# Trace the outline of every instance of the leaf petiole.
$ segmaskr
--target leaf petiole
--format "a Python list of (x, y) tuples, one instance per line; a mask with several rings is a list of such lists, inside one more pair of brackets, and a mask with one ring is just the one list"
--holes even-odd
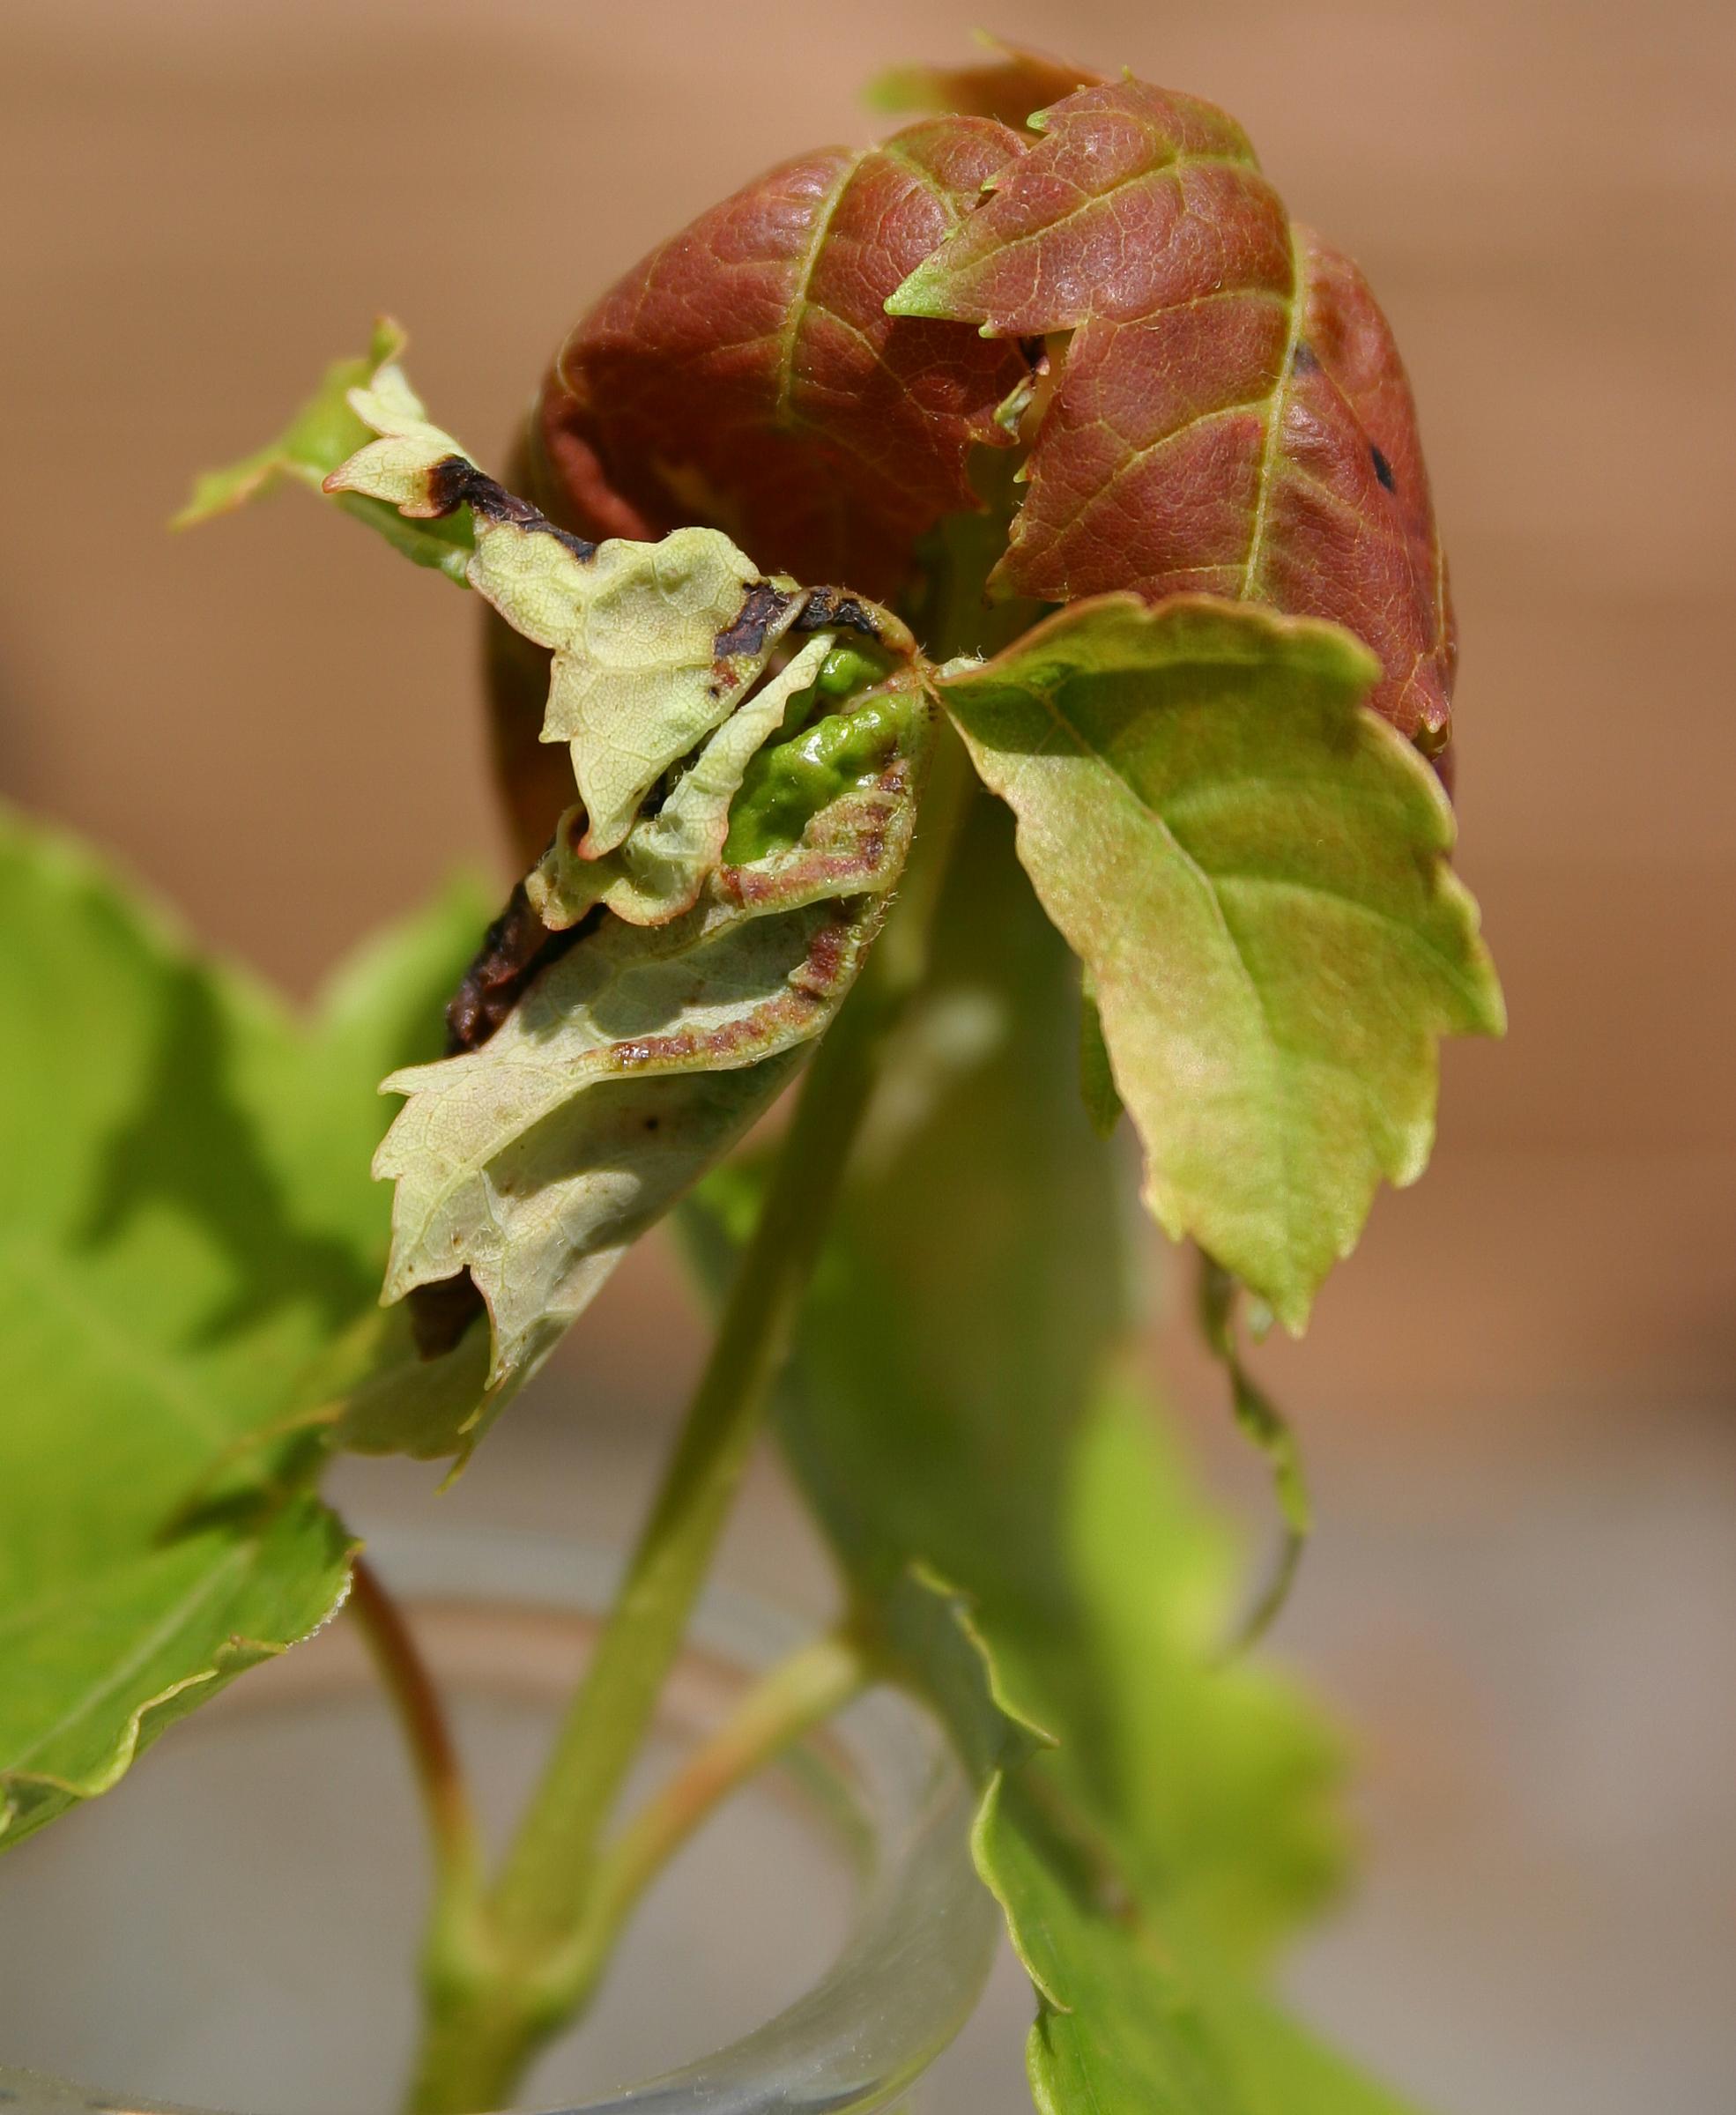
[(586, 1920), (556, 1978), (564, 1985), (564, 2002), (571, 2014), (582, 2009), (595, 1991), (621, 1933), (646, 1889), (723, 1802), (791, 1745), (844, 1708), (876, 1679), (874, 1660), (846, 1627), (814, 1639), (768, 1670), (619, 1832), (597, 1860)]
[(436, 1869), (438, 1892), (442, 1908), (474, 1896), (480, 1872), (479, 1837), (467, 1781), (440, 1694), (401, 1608), (365, 1557), (355, 1557), (347, 1608), (357, 1623), (397, 1719), (416, 1776)]

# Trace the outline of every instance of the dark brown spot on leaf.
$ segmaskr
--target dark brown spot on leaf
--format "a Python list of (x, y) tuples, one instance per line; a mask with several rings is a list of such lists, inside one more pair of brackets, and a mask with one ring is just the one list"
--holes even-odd
[(766, 581), (760, 581), (749, 588), (739, 613), (729, 627), (716, 634), (714, 651), (720, 657), (758, 655), (763, 648), (768, 632), (790, 606), (793, 597)]
[(592, 913), (564, 931), (553, 931), (545, 925), (531, 905), (522, 882), (516, 886), (504, 910), (487, 929), (483, 943), (446, 1010), (448, 1056), (479, 1049), (492, 1037), (541, 971), (560, 958), (596, 921)]
[(560, 529), (532, 504), (510, 493), (461, 456), (456, 455), (440, 460), (427, 473), (430, 501), (439, 515), (449, 515), (463, 505), (486, 519), (516, 525), (532, 532), (549, 535), (577, 558), (587, 562), (594, 557), (597, 545)]
[(858, 597), (828, 587), (813, 590), (804, 609), (798, 614), (790, 629), (798, 634), (835, 627), (852, 630), (877, 642), (882, 639), (882, 627), (878, 615)]

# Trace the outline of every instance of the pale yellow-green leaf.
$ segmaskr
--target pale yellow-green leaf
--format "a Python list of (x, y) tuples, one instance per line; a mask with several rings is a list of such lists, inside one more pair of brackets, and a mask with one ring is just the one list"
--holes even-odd
[(1131, 597), (1107, 597), (1059, 612), (986, 664), (949, 670), (938, 686), (984, 780), (1016, 813), (1019, 853), (1048, 912), (1090, 971), (1116, 1087), (1146, 1151), (1146, 1201), (1171, 1236), (1191, 1235), (1297, 1330), (1328, 1267), (1354, 1245), (1381, 1176), (1402, 1185), (1422, 1172), (1432, 1136), (1440, 1035), (1501, 1031), (1502, 1001), (1469, 894), (1450, 872), (1453, 813), (1433, 773), (1414, 749), (1361, 703), (1377, 671), (1369, 652), (1339, 627), (1195, 597), (1148, 607)]
[[(657, 924), (633, 924), (607, 912), (542, 971), (489, 1040), (466, 1054), (393, 1075), (385, 1085), (408, 1097), (375, 1159), (375, 1172), (396, 1181), (393, 1248), (383, 1295), (389, 1302), (467, 1272), (488, 1307), (493, 1342), (481, 1417), (490, 1416), (537, 1367), (638, 1236), (731, 1147), (787, 1083), (849, 990), (906, 857), (933, 709), (918, 681), (906, 672), (871, 694), (856, 710), (876, 726), (894, 716), (898, 746), (867, 785), (846, 778), (811, 816), (798, 842), (710, 872), (691, 909)], [(385, 1373), (371, 1385), (374, 1408), (355, 1414), (372, 1429), (403, 1429), (405, 1402)], [(436, 1420), (443, 1437), (472, 1445), (478, 1421), (456, 1427), (444, 1410)]]
[[(727, 720), (766, 666), (804, 602), (793, 582), (766, 583), (755, 564), (717, 530), (686, 527), (653, 544), (615, 539), (593, 546), (567, 535), (477, 472), (461, 489), (453, 470), (476, 471), (452, 438), (421, 417), (421, 406), (393, 369), (373, 389), (351, 390), (350, 408), (381, 436), (327, 478), (326, 490), (382, 501), (412, 520), (447, 515), (461, 501), (471, 509), (475, 548), (465, 577), (515, 630), (554, 655), (541, 738), (568, 744), (584, 820), (575, 849), (588, 861), (616, 849), (632, 828), (642, 802), (664, 773)], [(753, 589), (766, 593), (761, 620), (742, 624)]]
[(611, 540), (582, 560), (555, 539), (504, 525), (480, 525), (471, 581), (514, 628), (554, 651), (543, 739), (567, 741), (589, 827), (582, 845), (587, 857), (609, 851), (623, 841), (646, 794), (664, 771), (723, 722), (767, 662), (800, 602), (792, 595), (746, 651), (721, 652), (718, 642), (740, 618), (750, 590), (762, 577), (753, 561), (716, 530), (682, 528), (657, 545)]
[(878, 909), (866, 910), (850, 916), (826, 905), (759, 919), (713, 899), (671, 925), (641, 928), (610, 920), (545, 973), (497, 1033), (481, 1050), (392, 1076), (386, 1086), (410, 1097), (375, 1159), (375, 1174), (397, 1181), (393, 1252), (384, 1292), (389, 1300), (468, 1268), (487, 1302), (495, 1325), (491, 1384), (523, 1369), (590, 1300), (627, 1244), (730, 1144), (782, 1083), (782, 1076), (734, 1077), (799, 1046), (825, 1027)]
[(697, 902), (706, 877), (720, 864), (730, 827), (730, 810), (752, 758), (780, 729), (791, 698), (812, 682), (834, 641), (831, 633), (820, 633), (800, 649), (777, 675), (768, 679), (712, 734), (657, 813), (637, 819), (617, 850), (593, 859), (581, 858), (575, 849), (586, 828), (586, 811), (579, 805), (564, 816), (548, 853), (527, 879), (527, 893), (544, 924), (553, 930), (567, 929), (598, 902), (631, 924), (661, 924), (686, 912)]
[[(316, 390), (277, 438), (239, 462), (198, 478), (190, 499), (171, 524), (178, 529), (192, 526), (264, 496), (286, 480), (321, 492), (328, 477), (367, 443), (370, 429), (350, 400), (357, 390), (382, 415), (401, 421), (422, 419), (423, 412), (396, 363), (406, 340), (398, 324), (384, 317), (376, 323), (367, 354), (333, 363)], [(462, 585), (472, 546), (467, 520), (404, 519), (391, 502), (360, 491), (338, 491), (338, 504), (417, 563), (437, 569)]]
[(381, 437), (363, 447), (326, 479), (324, 488), (332, 493), (350, 492), (382, 501), (412, 519), (433, 519), (448, 511), (431, 486), (430, 473), (438, 464), (468, 456), (456, 439), (427, 420), (425, 409), (399, 367), (389, 363), (380, 367), (367, 385), (351, 389), (346, 401), (358, 418)]

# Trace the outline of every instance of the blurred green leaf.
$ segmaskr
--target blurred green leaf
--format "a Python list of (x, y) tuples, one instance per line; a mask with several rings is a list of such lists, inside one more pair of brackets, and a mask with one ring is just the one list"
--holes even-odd
[[(806, 1316), (780, 1414), (783, 1445), (843, 1562), (851, 1588), (914, 1682), (938, 1704), (985, 1790), (978, 1859), (1042, 1989), (1031, 2055), (1040, 2104), (1051, 2115), (1316, 2115), (1311, 2045), (1265, 2010), (1256, 1979), (1277, 1941), (1332, 1889), (1343, 1858), (1338, 1741), (1280, 1677), (1257, 1663), (1216, 1664), (1241, 1572), (1234, 1540), (1197, 1494), (1147, 1401), (1117, 1368), (1126, 1333), (1130, 1198), (1077, 1094), (1078, 997), (1075, 968), (1016, 865), (1005, 812), (979, 798), (965, 826), (940, 921), (934, 979), (901, 1028)], [(708, 1184), (687, 1223), (705, 1276), (716, 1283), (753, 1213), (753, 1183), (736, 1169)], [(1390, 2104), (1358, 2085), (1341, 2102), (1346, 2111)]]
[(1047, 909), (1089, 971), (1109, 1065), (1146, 1153), (1146, 1200), (1172, 1237), (1191, 1235), (1299, 1331), (1322, 1277), (1355, 1243), (1382, 1175), (1401, 1185), (1421, 1175), (1432, 1141), (1439, 1036), (1502, 1030), (1502, 1002), (1469, 894), (1450, 872), (1453, 813), (1434, 774), (1412, 746), (1361, 703), (1378, 668), (1366, 649), (1338, 627), (1202, 597), (1177, 597), (1152, 609), (1131, 597), (1105, 597), (1051, 616), (984, 665), (946, 672), (938, 686), (985, 781), (1018, 815), (1020, 855)]
[(0, 944), (14, 1001), (0, 1020), (0, 1824), (10, 1841), (116, 1781), (141, 1746), (246, 1666), (299, 1638), (330, 1614), (347, 1581), (348, 1536), (306, 1492), (307, 1436), (293, 1429), (310, 1361), (375, 1302), (388, 1228), (388, 1195), (366, 1172), (387, 1113), (375, 1083), (392, 1062), (439, 1048), (441, 998), (456, 977), (480, 923), (477, 891), (467, 886), (340, 973), (314, 1019), (302, 1024), (243, 973), (202, 960), (164, 920), (67, 839), (0, 813)]

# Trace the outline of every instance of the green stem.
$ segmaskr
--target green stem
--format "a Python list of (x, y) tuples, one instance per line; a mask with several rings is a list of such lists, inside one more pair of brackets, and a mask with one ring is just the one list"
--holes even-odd
[(571, 2016), (574, 1953), (590, 1923), (601, 1837), (679, 1649), (760, 1424), (770, 1386), (782, 1365), (877, 1076), (883, 1040), (926, 970), (928, 935), (955, 825), (971, 782), (961, 744), (942, 726), (901, 900), (852, 996), (820, 1043), (797, 1103), (753, 1237), (742, 1259), (707, 1364), (623, 1584), (486, 1909), (486, 1948), (471, 1946), (432, 1965), (427, 1982), (428, 2022), (411, 2104), (415, 2115), (459, 2115), (503, 2100), (535, 2049)]
[(720, 1804), (796, 1740), (835, 1715), (872, 1682), (874, 1665), (860, 1644), (843, 1629), (813, 1640), (770, 1669), (709, 1736), (692, 1751), (679, 1770), (622, 1829), (597, 1860), (585, 1922), (560, 1972), (566, 2006), (575, 2015), (595, 1992), (615, 1944), (645, 1889)]

